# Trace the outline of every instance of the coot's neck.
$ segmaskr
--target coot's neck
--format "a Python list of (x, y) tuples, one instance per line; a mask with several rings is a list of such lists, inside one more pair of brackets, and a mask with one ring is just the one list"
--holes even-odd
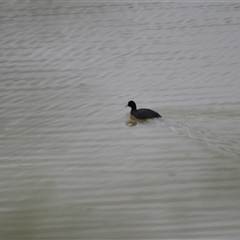
[(135, 111), (137, 109), (136, 104), (132, 104), (131, 107), (132, 111)]

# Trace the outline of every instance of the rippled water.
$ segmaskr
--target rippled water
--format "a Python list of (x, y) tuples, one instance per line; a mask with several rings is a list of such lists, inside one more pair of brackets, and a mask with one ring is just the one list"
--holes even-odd
[[(96, 2), (12, 1), (0, 3), (0, 64), (1, 68), (0, 83), (0, 136), (0, 195), (0, 239), (83, 239), (87, 239), (191, 238), (209, 239), (213, 238), (238, 239), (240, 234), (240, 96), (239, 43), (240, 3), (198, 3)], [(129, 118), (129, 108), (123, 108), (131, 98), (141, 107), (153, 108), (162, 115), (164, 119), (139, 122)]]

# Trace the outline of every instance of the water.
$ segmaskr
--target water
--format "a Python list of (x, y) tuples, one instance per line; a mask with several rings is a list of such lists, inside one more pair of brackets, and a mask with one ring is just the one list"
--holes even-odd
[[(202, 239), (217, 238), (238, 239), (240, 234), (240, 149), (240, 96), (239, 43), (240, 7), (239, 3), (155, 3), (133, 2), (125, 3), (96, 2), (12, 1), (0, 3), (1, 68), (0, 85), (0, 119), (0, 156), (1, 162), (0, 187), (0, 230), (0, 239), (57, 239), (62, 238), (75, 239), (103, 239), (198, 238)], [(135, 121), (128, 116), (130, 109), (124, 107), (129, 100), (134, 100), (139, 107), (152, 108), (164, 117), (159, 120)]]

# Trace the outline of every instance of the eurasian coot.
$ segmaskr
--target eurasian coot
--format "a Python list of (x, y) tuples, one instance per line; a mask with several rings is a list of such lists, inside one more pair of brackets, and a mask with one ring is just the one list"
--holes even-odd
[(136, 105), (134, 101), (129, 101), (127, 106), (131, 107), (131, 113), (130, 111), (131, 115), (132, 115), (137, 118), (141, 119), (156, 118), (160, 118), (161, 116), (160, 114), (150, 109), (137, 109)]

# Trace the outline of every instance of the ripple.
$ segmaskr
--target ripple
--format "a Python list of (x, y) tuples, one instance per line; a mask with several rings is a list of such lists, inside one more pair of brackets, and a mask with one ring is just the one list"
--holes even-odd
[[(237, 238), (239, 234), (239, 154), (240, 133), (239, 112), (240, 107), (239, 92), (239, 59), (238, 4), (214, 3), (142, 3), (117, 3), (63, 2), (46, 3), (38, 2), (23, 2), (1, 3), (1, 51), (0, 62), (2, 67), (0, 84), (1, 112), (0, 152), (1, 166), (0, 180), (2, 236), (6, 239), (67, 238), (81, 239), (110, 238), (128, 239), (145, 238)], [(129, 109), (123, 108), (130, 99), (134, 99), (142, 107), (149, 107), (161, 113), (163, 120), (136, 121), (129, 117)]]

